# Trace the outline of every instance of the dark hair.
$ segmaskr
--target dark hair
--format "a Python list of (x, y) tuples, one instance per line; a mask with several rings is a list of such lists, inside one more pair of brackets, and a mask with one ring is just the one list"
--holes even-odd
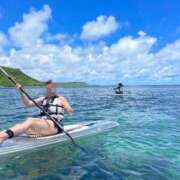
[(118, 84), (119, 87), (123, 87), (123, 84), (121, 83)]
[(53, 81), (51, 80), (49, 80), (45, 82), (46, 85), (53, 84)]

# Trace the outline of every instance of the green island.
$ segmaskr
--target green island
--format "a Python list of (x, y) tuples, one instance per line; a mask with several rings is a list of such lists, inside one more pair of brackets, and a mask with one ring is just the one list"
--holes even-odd
[[(0, 66), (5, 70), (11, 75), (15, 78), (16, 81), (24, 85), (25, 86), (43, 86), (44, 84), (44, 83), (30, 77), (22, 72), (18, 69), (10, 68), (11, 67), (6, 67)], [(5, 87), (10, 87), (14, 86), (14, 85), (0, 70), (0, 86)]]
[[(43, 86), (46, 84), (43, 82), (41, 82), (33, 78), (32, 78), (21, 71), (21, 70), (13, 68), (0, 66), (2, 67), (11, 75), (15, 78), (16, 81), (20, 83), (24, 86)], [(57, 85), (63, 87), (83, 87), (90, 86), (87, 83), (83, 82), (58, 82)], [(0, 87), (12, 87), (15, 85), (6, 78), (8, 77), (5, 77), (3, 73), (0, 70)]]
[(86, 87), (90, 85), (84, 82), (61, 82), (56, 84), (61, 87)]

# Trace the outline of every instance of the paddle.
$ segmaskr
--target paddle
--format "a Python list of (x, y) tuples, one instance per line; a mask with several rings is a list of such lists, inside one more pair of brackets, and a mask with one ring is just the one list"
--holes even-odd
[[(51, 120), (62, 130), (62, 132), (66, 134), (71, 140), (74, 145), (79, 148), (83, 151), (85, 151), (84, 148), (83, 148), (77, 144), (68, 132), (64, 130), (64, 128), (57, 122), (56, 121), (51, 115), (47, 112), (37, 103), (36, 102), (32, 97), (31, 99), (31, 96), (21, 87), (20, 86), (20, 91), (28, 97), (28, 99), (32, 101), (36, 107), (37, 107)], [(17, 83), (15, 79), (11, 76), (0, 66), (0, 69), (3, 73), (12, 83), (16, 85)]]

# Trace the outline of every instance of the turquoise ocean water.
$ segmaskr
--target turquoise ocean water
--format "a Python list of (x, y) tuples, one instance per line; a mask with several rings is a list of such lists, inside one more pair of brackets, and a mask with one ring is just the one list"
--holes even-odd
[[(180, 86), (141, 86), (137, 87), (128, 87), (129, 94), (123, 96), (119, 96), (114, 94), (111, 87), (66, 88), (58, 89), (58, 92), (67, 97), (76, 111), (75, 115), (66, 115), (65, 124), (75, 123), (80, 121), (103, 120), (101, 121), (109, 120), (116, 121), (120, 124), (118, 128), (113, 129), (109, 132), (82, 138), (76, 141), (88, 150), (89, 154), (85, 154), (80, 150), (72, 146), (70, 142), (62, 144), (58, 144), (34, 151), (28, 151), (7, 156), (0, 156), (0, 179), (35, 179), (39, 180), (50, 179), (54, 180), (63, 179), (67, 180), (76, 179), (86, 180), (93, 179), (98, 179), (117, 180), (124, 179), (130, 180), (138, 179), (157, 180), (161, 179), (165, 180), (180, 179)], [(24, 108), (19, 95), (13, 88), (0, 88), (0, 129), (2, 130), (24, 120), (26, 117), (38, 114), (37, 108), (28, 109)], [(45, 92), (43, 88), (27, 88), (27, 91), (34, 97), (42, 96)]]

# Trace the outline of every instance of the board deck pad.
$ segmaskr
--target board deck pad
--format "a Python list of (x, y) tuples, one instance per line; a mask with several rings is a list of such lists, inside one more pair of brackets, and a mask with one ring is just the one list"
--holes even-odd
[[(7, 140), (0, 145), (0, 155), (5, 155), (32, 149), (34, 149), (45, 146), (58, 143), (64, 142), (69, 140), (70, 141), (69, 137), (68, 137), (63, 133), (59, 134), (58, 134), (50, 136), (35, 138), (24, 135), (12, 138)], [(73, 125), (79, 125), (81, 126), (80, 128), (67, 132), (73, 137), (71, 138), (76, 138), (89, 135), (98, 133), (110, 130), (111, 129), (118, 126), (119, 125), (117, 122), (111, 121), (92, 121), (88, 122), (84, 122), (76, 124)], [(64, 127), (66, 128), (68, 125)]]

